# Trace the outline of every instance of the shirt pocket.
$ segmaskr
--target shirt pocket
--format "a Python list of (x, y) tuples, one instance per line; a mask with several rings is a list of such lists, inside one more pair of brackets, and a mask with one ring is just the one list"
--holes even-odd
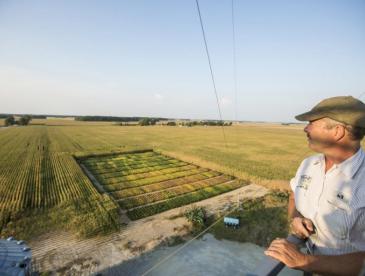
[(320, 208), (320, 212), (317, 215), (318, 226), (325, 232), (329, 239), (337, 239), (343, 240), (348, 237), (348, 218), (349, 218), (348, 214), (350, 210), (348, 203), (338, 197), (338, 193), (335, 193), (329, 196), (328, 196), (326, 200)]

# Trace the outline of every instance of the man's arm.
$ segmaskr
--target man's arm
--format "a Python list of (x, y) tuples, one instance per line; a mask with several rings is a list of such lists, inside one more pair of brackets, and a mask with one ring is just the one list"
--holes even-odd
[(295, 197), (293, 192), (291, 190), (290, 196), (289, 194), (288, 211), (288, 219), (291, 220), (295, 217), (303, 217), (297, 210), (295, 204)]
[(315, 273), (327, 275), (358, 275), (362, 267), (365, 257), (365, 252), (359, 252), (341, 255), (332, 256), (322, 255), (307, 255), (300, 252), (295, 245), (290, 243), (284, 239), (275, 239), (265, 253), (265, 254), (279, 260), (289, 267)]
[(304, 270), (319, 274), (342, 275), (359, 275), (365, 258), (365, 252), (357, 252), (343, 255), (329, 256), (324, 255), (320, 256), (307, 255), (308, 261), (307, 265), (303, 268)]
[(314, 228), (313, 223), (310, 219), (304, 218), (302, 214), (298, 212), (295, 206), (295, 197), (293, 192), (291, 192), (289, 196), (288, 209), (288, 218), (290, 225), (290, 233), (294, 234), (298, 237), (303, 239), (308, 238), (313, 232), (314, 234)]

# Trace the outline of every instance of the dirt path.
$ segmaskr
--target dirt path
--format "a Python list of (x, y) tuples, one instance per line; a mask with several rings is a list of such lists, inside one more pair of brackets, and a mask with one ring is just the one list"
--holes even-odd
[[(33, 256), (36, 268), (42, 271), (57, 271), (61, 274), (68, 273), (77, 273), (77, 275), (88, 275), (92, 273), (120, 263), (124, 261), (138, 256), (142, 253), (151, 250), (162, 242), (174, 236), (179, 236), (186, 235), (189, 231), (189, 224), (185, 218), (181, 215), (190, 205), (170, 210), (163, 213), (135, 221), (131, 221), (128, 225), (119, 232), (103, 237), (98, 237), (89, 239), (79, 240), (74, 236), (66, 232), (50, 233), (28, 243), (32, 249)], [(251, 198), (265, 195), (269, 190), (259, 185), (252, 184), (227, 193), (195, 203), (196, 206), (205, 206), (209, 213), (225, 212), (231, 205), (246, 198)]]

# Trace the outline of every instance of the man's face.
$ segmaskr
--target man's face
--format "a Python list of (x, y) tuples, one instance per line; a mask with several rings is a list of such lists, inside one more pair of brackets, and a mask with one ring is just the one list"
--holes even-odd
[(310, 121), (304, 129), (304, 131), (307, 135), (309, 147), (313, 150), (317, 152), (324, 152), (325, 149), (332, 147), (335, 145), (336, 141), (334, 138), (334, 129), (329, 127), (328, 126), (328, 122), (326, 118), (321, 118), (323, 119), (313, 120), (315, 121)]

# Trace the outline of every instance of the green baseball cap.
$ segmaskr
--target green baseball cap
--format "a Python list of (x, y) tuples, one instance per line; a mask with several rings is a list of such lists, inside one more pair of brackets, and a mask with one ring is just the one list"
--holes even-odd
[(296, 119), (300, 121), (311, 121), (327, 117), (340, 122), (350, 125), (365, 128), (365, 104), (361, 101), (351, 96), (339, 96), (328, 98), (323, 100), (315, 106), (308, 112), (295, 116)]

